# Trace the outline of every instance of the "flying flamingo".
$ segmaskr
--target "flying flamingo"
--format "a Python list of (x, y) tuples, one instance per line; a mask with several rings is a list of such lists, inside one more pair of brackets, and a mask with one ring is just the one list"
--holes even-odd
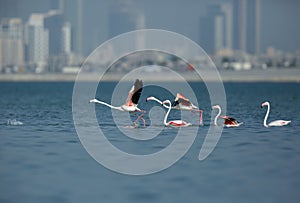
[(121, 106), (113, 106), (102, 101), (100, 101), (96, 99), (92, 99), (88, 102), (93, 103), (97, 103), (102, 104), (111, 108), (114, 109), (126, 112), (133, 113), (141, 112), (141, 114), (140, 115), (136, 114), (137, 115), (137, 119), (133, 122), (135, 127), (136, 125), (137, 127), (137, 122), (140, 118), (143, 122), (145, 127), (145, 120), (142, 116), (147, 112), (144, 110), (142, 110), (137, 107), (140, 96), (143, 88), (143, 84), (142, 80), (140, 80), (136, 79), (136, 80), (130, 91), (129, 91), (127, 99), (125, 104)]
[(290, 121), (281, 120), (277, 120), (273, 121), (268, 124), (266, 123), (270, 110), (270, 104), (269, 102), (265, 102), (261, 104), (261, 108), (264, 108), (262, 107), (267, 106), (267, 111), (265, 116), (264, 121), (263, 123), (265, 127), (274, 126), (283, 126), (288, 124), (292, 122), (289, 120)]
[[(172, 102), (171, 107), (172, 109), (181, 110), (190, 111), (194, 113), (195, 112), (199, 112), (200, 114), (200, 125), (204, 124), (203, 123), (202, 118), (203, 110), (201, 110), (189, 101), (189, 99), (182, 95), (183, 94), (177, 93), (177, 95), (174, 101)], [(168, 108), (169, 107), (164, 104), (158, 99), (152, 96), (146, 99), (146, 101), (153, 100), (161, 104), (166, 108)]]
[(211, 109), (218, 109), (218, 113), (214, 119), (214, 125), (217, 125), (217, 119), (218, 117), (224, 119), (224, 125), (227, 127), (237, 127), (241, 125), (242, 123), (243, 125), (242, 121), (241, 123), (239, 122), (235, 119), (231, 117), (227, 116), (220, 116), (221, 112), (221, 107), (219, 105), (215, 105), (211, 107), (213, 108)]
[[(167, 122), (167, 119), (170, 112), (172, 108), (170, 100), (166, 100), (162, 102), (162, 105), (167, 106), (165, 107), (169, 109), (168, 110), (164, 118), (164, 124), (165, 126), (180, 127), (186, 127), (192, 125), (191, 123), (188, 123), (182, 120), (175, 120)], [(169, 105), (170, 106), (165, 105), (167, 102)]]

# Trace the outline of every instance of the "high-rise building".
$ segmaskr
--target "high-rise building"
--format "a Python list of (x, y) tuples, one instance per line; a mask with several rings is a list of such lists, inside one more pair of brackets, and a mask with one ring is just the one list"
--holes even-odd
[(71, 52), (71, 24), (69, 22), (65, 22), (62, 28), (61, 35), (62, 35), (61, 38), (61, 52), (65, 54), (70, 54)]
[(0, 27), (0, 71), (2, 71), (5, 66), (16, 66), (18, 67), (24, 65), (24, 54), (23, 33), (23, 27), (22, 20), (19, 18), (7, 18), (2, 20)]
[(112, 3), (110, 10), (109, 19), (109, 38), (111, 38), (123, 33), (139, 29), (144, 29), (145, 27), (145, 19), (144, 15), (135, 8), (134, 7), (133, 2), (130, 0), (113, 0)]
[(31, 14), (31, 15), (25, 29), (25, 35), (26, 33), (25, 39), (27, 50), (28, 63), (37, 67), (37, 71), (43, 71), (43, 70), (47, 64), (47, 61), (49, 57), (49, 33), (47, 29), (45, 29), (44, 24), (44, 14), (40, 14), (36, 13), (35, 14)]
[[(64, 24), (66, 20), (67, 21), (70, 22), (71, 28), (71, 46), (73, 54), (74, 54), (78, 57), (83, 55), (83, 24), (84, 12), (83, 14), (85, 4), (84, 4), (83, 0), (77, 0), (67, 1), (59, 0), (59, 3), (56, 3), (56, 4), (62, 12), (64, 17)], [(55, 8), (55, 6), (52, 7)]]
[(83, 42), (82, 44), (83, 36), (83, 3), (82, 1), (84, 0), (77, 0), (77, 25), (76, 34), (75, 32), (76, 37), (75, 50), (78, 55), (83, 55)]
[(232, 50), (233, 46), (233, 9), (231, 4), (227, 3), (223, 3), (222, 5), (221, 3), (221, 11), (223, 12), (224, 16), (224, 22), (225, 28), (224, 26), (225, 36), (224, 38), (225, 42), (225, 48), (231, 50)]
[(220, 50), (226, 49), (231, 50), (233, 45), (232, 44), (232, 6), (227, 3), (219, 4), (208, 5), (205, 16), (200, 18), (200, 34), (199, 32), (200, 39), (199, 41), (204, 50), (210, 54), (212, 54)]
[(61, 40), (62, 34), (62, 30), (64, 23), (64, 18), (61, 11), (59, 10), (51, 10), (46, 14), (44, 16), (44, 25), (47, 30), (48, 28), (49, 34), (49, 55), (52, 56), (57, 56), (61, 54), (62, 48), (62, 38)]
[(256, 54), (260, 54), (261, 50), (261, 41), (260, 43), (261, 35), (261, 0), (255, 0), (255, 19), (256, 17), (255, 22), (255, 52)]
[(260, 18), (261, 14), (260, 13), (260, 4), (261, 4), (260, 0), (233, 0), (233, 16), (234, 22), (233, 20), (234, 29), (233, 27), (234, 35), (234, 48), (248, 53), (255, 54), (259, 54), (260, 50), (260, 31), (261, 33), (260, 23), (261, 19)]
[(50, 3), (50, 10), (61, 10), (63, 13), (64, 7), (64, 0), (52, 0), (48, 3)]

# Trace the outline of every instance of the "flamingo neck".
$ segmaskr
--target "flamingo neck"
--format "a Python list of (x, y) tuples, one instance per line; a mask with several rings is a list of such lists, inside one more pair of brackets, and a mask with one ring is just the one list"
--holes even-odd
[(218, 126), (217, 125), (217, 118), (220, 116), (221, 112), (221, 107), (218, 106), (217, 108), (218, 110), (218, 114), (215, 116), (214, 121), (214, 125)]
[(165, 105), (166, 107), (167, 109), (168, 107), (168, 110), (164, 118), (164, 125), (166, 126), (170, 125), (167, 123), (167, 119), (171, 110), (171, 103), (168, 99), (167, 102), (169, 105), (170, 106)]
[(166, 108), (170, 108), (168, 106), (163, 103), (163, 102), (158, 99), (154, 97), (150, 100), (153, 100), (164, 106)]
[(159, 104), (163, 104), (161, 103), (163, 102), (158, 99), (154, 97), (150, 99), (153, 100), (159, 103)]
[(269, 115), (270, 109), (270, 104), (267, 104), (267, 111), (265, 116), (264, 121), (263, 123), (265, 127), (268, 127), (267, 123), (267, 119)]
[(104, 105), (113, 109), (122, 110), (121, 107), (117, 107), (109, 104), (102, 101), (96, 100), (95, 103), (98, 103)]

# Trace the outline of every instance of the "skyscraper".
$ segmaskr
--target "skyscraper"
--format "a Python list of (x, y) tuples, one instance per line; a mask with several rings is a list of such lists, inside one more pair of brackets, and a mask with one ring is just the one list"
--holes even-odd
[(144, 15), (135, 8), (134, 7), (133, 2), (130, 0), (123, 1), (117, 0), (113, 0), (112, 3), (110, 10), (109, 19), (109, 38), (111, 38), (123, 33), (131, 31), (138, 29), (144, 29), (145, 27), (145, 19)]
[(64, 18), (61, 11), (59, 10), (50, 10), (44, 17), (44, 25), (47, 30), (48, 28), (49, 34), (49, 55), (52, 56), (57, 56), (60, 54), (61, 54), (62, 49), (61, 44), (62, 46), (62, 38), (61, 40), (62, 34), (62, 30), (64, 23)]
[(231, 4), (227, 3), (223, 3), (222, 5), (221, 3), (221, 11), (223, 12), (224, 16), (224, 20), (225, 28), (224, 26), (225, 32), (225, 48), (231, 50), (232, 50), (233, 46), (233, 9)]
[(69, 22), (65, 22), (62, 28), (61, 37), (61, 52), (65, 54), (70, 54), (71, 52), (71, 24)]
[(77, 0), (77, 24), (76, 41), (76, 50), (77, 54), (82, 55), (83, 55), (83, 46), (82, 42), (83, 38), (83, 5), (82, 0)]
[(31, 15), (25, 29), (26, 36), (25, 40), (27, 47), (27, 49), (28, 63), (36, 66), (38, 72), (43, 71), (47, 64), (47, 61), (49, 57), (49, 34), (48, 30), (44, 28), (44, 14), (40, 14), (34, 13), (36, 14), (31, 14)]
[(256, 3), (255, 10), (255, 32), (256, 30), (255, 37), (256, 35), (255, 40), (255, 52), (256, 54), (260, 54), (261, 50), (260, 51), (261, 47), (260, 41), (261, 35), (261, 0), (255, 0), (255, 5)]
[(0, 26), (0, 71), (6, 66), (20, 66), (24, 65), (24, 56), (23, 35), (23, 27), (22, 20), (19, 18), (6, 18), (8, 19), (3, 19)]
[(210, 54), (217, 52), (219, 50), (226, 49), (231, 50), (233, 46), (232, 43), (232, 6), (226, 2), (222, 4), (213, 4), (208, 6), (206, 11), (206, 15), (200, 18), (200, 41), (199, 39), (200, 44), (204, 49), (204, 50)]
[(234, 48), (248, 53), (255, 54), (259, 54), (260, 50), (260, 31), (261, 33), (260, 23), (261, 19), (260, 18), (261, 14), (260, 13), (260, 4), (261, 4), (260, 0), (234, 0), (233, 3), (234, 34)]

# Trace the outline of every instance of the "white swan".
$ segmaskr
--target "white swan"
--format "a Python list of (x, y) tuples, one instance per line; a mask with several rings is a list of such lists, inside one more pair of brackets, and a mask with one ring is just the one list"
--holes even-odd
[(284, 126), (292, 122), (289, 120), (290, 121), (282, 120), (277, 120), (273, 121), (268, 124), (267, 123), (267, 119), (269, 115), (270, 109), (270, 103), (266, 101), (267, 102), (265, 102), (261, 104), (261, 108), (264, 108), (262, 107), (267, 106), (267, 110), (264, 120), (263, 124), (265, 127), (274, 126)]

